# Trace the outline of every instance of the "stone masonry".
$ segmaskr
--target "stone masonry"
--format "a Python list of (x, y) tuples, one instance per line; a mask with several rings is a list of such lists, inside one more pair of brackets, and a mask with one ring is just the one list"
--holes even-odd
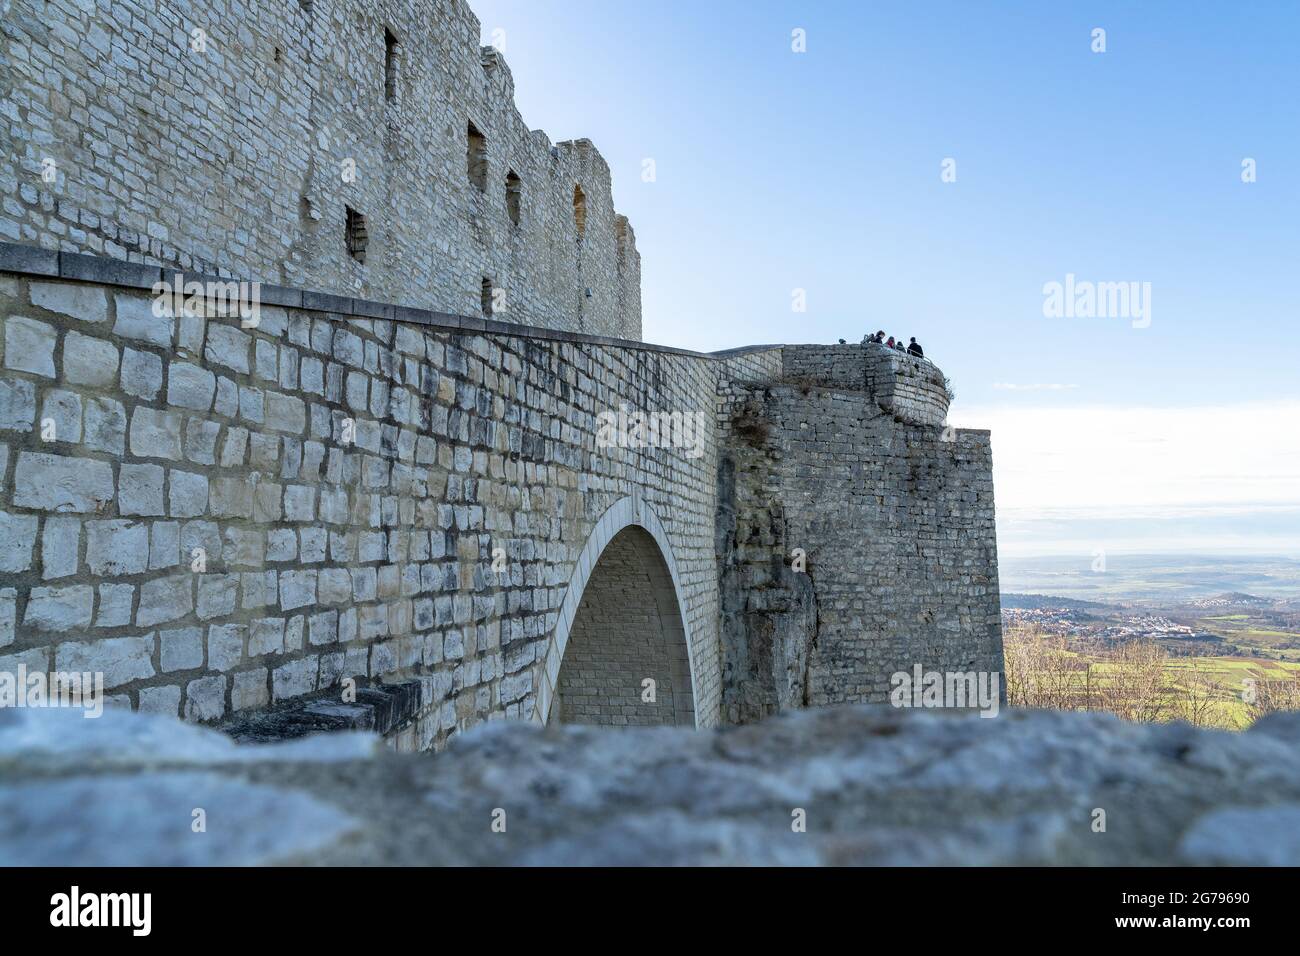
[(513, 79), (502, 55), (479, 44), (480, 23), (463, 0), (371, 0), (367, 3), (223, 0), (198, 4), (137, 0), (0, 0), (0, 240), (391, 301), (452, 313), (502, 318), (531, 325), (640, 338), (640, 265), (632, 228), (613, 208), (610, 169), (588, 140), (552, 144), (544, 132), (528, 129), (513, 104)]
[[(931, 363), (877, 346), (793, 346), (748, 352), (751, 368), (726, 384), (718, 425), (729, 437), (720, 453), (717, 552), (720, 558), (725, 722), (746, 721), (789, 707), (887, 699), (891, 675), (921, 665), (925, 670), (1002, 672), (1001, 641), (989, 432), (946, 427), (947, 396), (942, 375)], [(796, 569), (796, 552), (803, 555), (803, 569)]]
[[(149, 0), (0, 0), (0, 241), (0, 292), (0, 673), (100, 673), (112, 705), (222, 726), (238, 738), (259, 740), (336, 727), (375, 728), (400, 750), (442, 748), (452, 736), (492, 719), (710, 727), (818, 704), (884, 700), (892, 672), (911, 668), (1001, 671), (989, 434), (946, 427), (948, 383), (933, 363), (869, 346), (767, 345), (708, 355), (640, 342), (640, 265), (630, 225), (613, 211), (609, 168), (587, 140), (555, 145), (520, 121), (503, 57), (478, 45), (479, 23), (461, 0), (178, 6)], [(256, 315), (224, 307), (212, 276), (260, 282)], [(157, 287), (209, 282), (178, 302)]]
[[(110, 694), (138, 709), (210, 721), (332, 687), (348, 676), (391, 681), (412, 673), (429, 678), (420, 748), (491, 716), (533, 718), (547, 649), (576, 565), (604, 516), (623, 498), (658, 517), (673, 558), (674, 612), (695, 643), (694, 689), (703, 725), (717, 720), (716, 580), (712, 535), (715, 451), (710, 440), (698, 458), (667, 448), (596, 448), (596, 415), (621, 404), (712, 413), (718, 373), (713, 359), (651, 347), (477, 321), (479, 328), (434, 326), (431, 312), (265, 287), (258, 326), (192, 314), (155, 316), (149, 291), (159, 269), (7, 246), (0, 267), (22, 260), (36, 273), (0, 275), (3, 357), (0, 386), (0, 511), (0, 669), (104, 671)], [(63, 277), (96, 268), (103, 282), (70, 282)]]
[[(783, 369), (808, 347), (779, 345), (710, 356), (633, 342), (518, 326), (267, 286), (258, 323), (154, 307), (160, 269), (20, 246), (0, 246), (0, 524), (0, 670), (102, 671), (114, 703), (209, 723), (321, 696), (337, 698), (343, 681), (419, 684), (414, 717), (394, 729), (404, 749), (440, 748), (451, 735), (488, 719), (548, 719), (557, 691), (573, 703), (556, 717), (614, 723), (691, 723), (705, 727), (811, 704), (883, 699), (890, 672), (913, 666), (1001, 670), (988, 434), (910, 421), (882, 411), (874, 393), (787, 381)], [(599, 444), (598, 416), (623, 407), (702, 412), (705, 431), (691, 447)], [(648, 676), (660, 690), (652, 703), (638, 696)], [(806, 570), (793, 568), (793, 549), (806, 552)]]

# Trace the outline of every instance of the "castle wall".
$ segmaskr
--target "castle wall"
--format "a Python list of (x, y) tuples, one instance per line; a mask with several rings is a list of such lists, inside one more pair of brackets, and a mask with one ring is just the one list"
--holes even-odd
[[(797, 382), (732, 383), (730, 427), (720, 431), (718, 548), (724, 683), (723, 714), (727, 722), (746, 722), (780, 710), (842, 702), (887, 701), (891, 674), (921, 665), (925, 670), (1002, 672), (1002, 656), (989, 433), (911, 424), (882, 409), (876, 393), (810, 385), (807, 365)], [(834, 380), (842, 373), (831, 367), (823, 373)], [(800, 571), (795, 556), (800, 551), (806, 564)]]
[[(633, 596), (583, 623), (582, 581), (600, 595), (602, 548), (629, 524), (648, 530), (669, 573), (656, 584), (655, 614), (668, 640), (668, 685), (675, 721), (742, 722), (781, 709), (885, 698), (891, 673), (912, 668), (1001, 670), (989, 436), (908, 422), (879, 400), (909, 383), (872, 379), (876, 391), (833, 388), (788, 375), (793, 347), (763, 346), (710, 355), (562, 331), (548, 331), (280, 287), (264, 287), (258, 322), (161, 308), (151, 288), (163, 269), (0, 243), (0, 670), (102, 671), (113, 703), (208, 723), (256, 715), (279, 704), (336, 695), (344, 677), (378, 680), (397, 689), (373, 698), (404, 748), (441, 747), (451, 735), (489, 718), (543, 719), (562, 684), (564, 640), (576, 635), (570, 695), (581, 692), (583, 636), (644, 608)], [(688, 443), (609, 440), (600, 416), (640, 412), (690, 413), (699, 427)], [(328, 700), (296, 727), (345, 719)], [(632, 654), (625, 663), (641, 677), (647, 660)], [(243, 729), (254, 738), (275, 732), (256, 723)]]
[[(390, 302), (461, 315), (483, 316), (484, 283), (496, 291), (495, 318), (542, 327), (641, 338), (640, 262), (632, 228), (613, 208), (609, 167), (587, 139), (556, 144), (525, 125), (513, 103), (513, 81), (503, 57), (479, 45), (480, 23), (462, 0), (410, 0), (166, 3), (156, 0), (5, 0), (0, 50), (0, 239)], [(348, 208), (364, 216), (364, 263), (348, 252)], [(513, 222), (506, 178), (513, 172), (519, 181), (518, 223)], [(482, 154), (470, 159), (470, 123), (484, 138)], [(575, 209), (575, 185), (584, 193), (581, 237)]]
[(911, 424), (939, 425), (945, 423), (950, 400), (944, 375), (932, 362), (881, 345), (791, 345), (782, 348), (782, 378), (787, 381), (821, 385), (851, 391), (864, 391), (871, 394), (880, 408)]
[[(634, 495), (659, 517), (671, 548), (695, 669), (694, 703), (702, 727), (718, 721), (717, 576), (713, 552), (716, 456), (712, 417), (720, 365), (710, 357), (555, 333), (435, 327), (433, 315), (346, 299), (267, 288), (257, 327), (242, 328), (238, 319), (154, 315), (148, 286), (160, 271), (2, 246), (0, 284), (0, 669), (103, 671), (112, 703), (211, 723), (336, 686), (346, 677), (422, 680), (424, 709), (414, 747), (441, 746), (450, 735), (486, 719), (534, 717), (541, 669), (580, 551), (611, 504)], [(620, 407), (702, 412), (701, 444), (697, 448), (597, 447), (597, 415)], [(66, 282), (73, 271), (98, 281)]]

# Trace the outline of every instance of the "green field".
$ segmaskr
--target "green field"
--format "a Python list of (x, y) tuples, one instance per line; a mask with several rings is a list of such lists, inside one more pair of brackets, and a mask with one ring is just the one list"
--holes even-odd
[[(1237, 655), (1219, 656), (1166, 656), (1162, 664), (1165, 676), (1164, 689), (1159, 698), (1164, 701), (1152, 715), (1158, 720), (1193, 720), (1194, 701), (1212, 695), (1201, 709), (1197, 710), (1195, 720), (1202, 725), (1237, 730), (1248, 728), (1252, 719), (1245, 697), (1248, 680), (1300, 679), (1300, 661)], [(1065, 675), (1050, 667), (1042, 672), (1047, 686), (1059, 688), (1051, 692), (1059, 702), (1045, 706), (1063, 706), (1069, 709), (1103, 709), (1107, 707), (1106, 689), (1120, 664), (1108, 656), (1084, 649), (1064, 647), (1059, 651), (1074, 662)], [(1010, 643), (1016, 640), (1017, 630), (1013, 628), (1004, 634)], [(1294, 640), (1294, 634), (1285, 634), (1287, 640)], [(1236, 644), (1246, 643), (1234, 636)]]
[[(1267, 658), (1276, 657), (1288, 662), (1300, 663), (1300, 647), (1290, 646), (1300, 644), (1300, 634), (1271, 627), (1247, 614), (1200, 617), (1195, 623), (1198, 628), (1216, 634), (1243, 649), (1257, 649)], [(1261, 663), (1271, 662), (1261, 658)]]
[(1243, 730), (1250, 722), (1243, 696), (1245, 689), (1244, 681), (1253, 676), (1262, 676), (1267, 679), (1300, 676), (1300, 663), (1237, 657), (1197, 657), (1193, 658), (1170, 658), (1166, 667), (1176, 688), (1181, 688), (1183, 676), (1195, 666), (1210, 674), (1223, 683), (1225, 693), (1216, 701), (1214, 725)]

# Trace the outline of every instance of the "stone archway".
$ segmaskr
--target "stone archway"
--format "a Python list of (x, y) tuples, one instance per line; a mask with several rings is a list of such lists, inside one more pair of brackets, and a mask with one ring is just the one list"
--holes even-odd
[[(616, 725), (675, 724), (697, 726), (694, 698), (696, 668), (671, 546), (657, 516), (636, 496), (621, 499), (601, 517), (580, 555), (562, 605), (538, 687), (535, 721)], [(646, 678), (654, 681), (654, 701), (644, 700)]]

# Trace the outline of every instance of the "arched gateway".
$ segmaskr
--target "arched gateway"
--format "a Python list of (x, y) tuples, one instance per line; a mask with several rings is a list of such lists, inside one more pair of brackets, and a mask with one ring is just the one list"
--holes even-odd
[(535, 721), (610, 725), (697, 724), (694, 701), (695, 667), (672, 548), (658, 517), (638, 496), (622, 498), (603, 515), (582, 550), (564, 598), (539, 685)]

